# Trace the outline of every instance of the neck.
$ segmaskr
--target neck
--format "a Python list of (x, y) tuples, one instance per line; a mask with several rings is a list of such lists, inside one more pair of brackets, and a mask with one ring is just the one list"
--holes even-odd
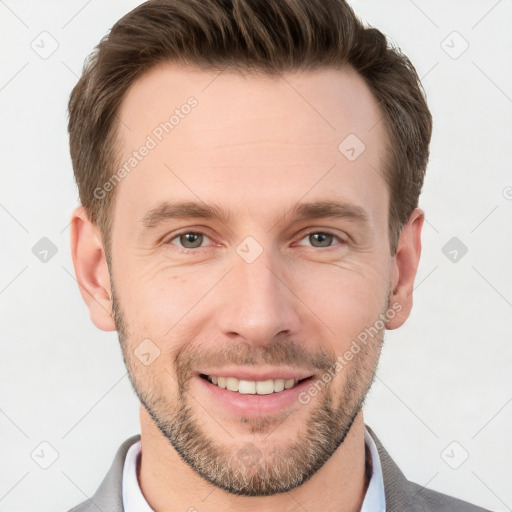
[(365, 472), (364, 422), (362, 412), (359, 413), (343, 443), (315, 475), (302, 485), (291, 491), (272, 496), (258, 497), (248, 497), (232, 495), (208, 483), (198, 475), (185, 463), (167, 440), (156, 427), (145, 409), (141, 406), (140, 413), (142, 454), (138, 478), (142, 493), (150, 506), (156, 512), (222, 510), (226, 512), (234, 512), (243, 508), (251, 511), (280, 512), (319, 511), (326, 512), (343, 510), (345, 512), (359, 511), (362, 505), (368, 484)]

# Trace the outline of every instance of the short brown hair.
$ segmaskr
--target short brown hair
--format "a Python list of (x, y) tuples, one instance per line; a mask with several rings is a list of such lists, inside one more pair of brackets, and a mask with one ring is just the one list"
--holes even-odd
[(362, 24), (344, 0), (150, 0), (131, 11), (118, 21), (101, 41), (84, 65), (83, 73), (71, 94), (69, 108), (70, 151), (81, 203), (88, 213), (90, 220), (100, 227), (106, 252), (110, 256), (113, 192), (99, 199), (94, 192), (114, 174), (118, 160), (116, 135), (119, 122), (118, 111), (126, 92), (136, 79), (159, 63), (171, 61), (210, 70), (254, 71), (273, 75), (288, 71), (351, 66), (362, 76), (380, 105), (388, 137), (389, 152), (385, 164), (384, 175), (390, 191), (389, 226), (390, 252), (395, 254), (401, 229), (418, 203), (428, 160), (432, 121), (419, 78), (409, 59), (389, 43), (380, 31)]

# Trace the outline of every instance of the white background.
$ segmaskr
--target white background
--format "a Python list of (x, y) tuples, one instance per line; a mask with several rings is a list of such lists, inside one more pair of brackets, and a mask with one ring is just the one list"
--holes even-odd
[[(365, 417), (409, 480), (494, 510), (512, 510), (512, 371), (511, 315), (512, 153), (512, 1), (360, 0), (352, 4), (361, 18), (389, 35), (413, 61), (423, 81), (435, 122), (430, 163), (420, 204), (426, 213), (422, 258), (416, 282), (414, 311), (405, 326), (387, 334), (378, 376), (367, 402)], [(115, 21), (139, 2), (84, 0), (49, 2), (2, 0), (0, 6), (2, 72), (0, 76), (1, 144), (0, 220), (2, 231), (0, 288), (2, 339), (0, 359), (1, 380), (0, 427), (1, 440), (0, 511), (65, 511), (93, 494), (108, 469), (120, 442), (138, 431), (138, 403), (132, 391), (122, 361), (116, 333), (101, 333), (90, 321), (75, 280), (69, 249), (69, 215), (78, 202), (69, 156), (66, 126), (67, 99), (86, 57)], [(42, 237), (49, 237), (59, 252), (44, 264), (31, 251)], [(468, 247), (468, 252), (454, 264), (441, 249), (454, 236)], [(58, 42), (57, 50), (45, 60), (32, 49), (43, 37), (46, 50)], [(34, 461), (50, 463), (54, 449), (59, 458), (46, 470)], [(470, 457), (456, 470), (448, 466), (460, 464), (466, 451)]]

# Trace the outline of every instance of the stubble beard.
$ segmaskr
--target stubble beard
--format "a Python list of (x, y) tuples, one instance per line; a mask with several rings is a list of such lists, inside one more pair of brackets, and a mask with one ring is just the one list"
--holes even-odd
[[(152, 376), (148, 379), (139, 378), (137, 369), (141, 363), (134, 357), (127, 333), (127, 326), (112, 284), (112, 297), (114, 317), (125, 363), (135, 393), (159, 430), (185, 462), (199, 475), (209, 483), (232, 494), (244, 496), (268, 496), (293, 490), (307, 481), (325, 464), (345, 439), (363, 405), (374, 378), (384, 337), (384, 330), (370, 342), (361, 347), (360, 351), (341, 371), (340, 375), (323, 388), (309, 404), (299, 406), (311, 408), (307, 421), (295, 437), (285, 446), (268, 448), (272, 434), (288, 417), (239, 418), (240, 422), (247, 425), (247, 430), (254, 435), (254, 441), (242, 444), (233, 439), (226, 445), (219, 443), (201, 427), (213, 421), (197, 403), (195, 413), (191, 406), (196, 401), (188, 395), (190, 370), (194, 360), (189, 351), (188, 364), (174, 363), (178, 397), (175, 403), (168, 401), (168, 393), (164, 393), (160, 382)], [(333, 368), (336, 362), (324, 353), (319, 353), (317, 359), (321, 364)], [(294, 348), (287, 344), (272, 353), (286, 354), (288, 348)], [(339, 393), (336, 401), (333, 386), (338, 380)], [(265, 363), (271, 363), (271, 357), (265, 357)], [(286, 364), (280, 357), (278, 363)], [(290, 414), (295, 414), (295, 408)]]

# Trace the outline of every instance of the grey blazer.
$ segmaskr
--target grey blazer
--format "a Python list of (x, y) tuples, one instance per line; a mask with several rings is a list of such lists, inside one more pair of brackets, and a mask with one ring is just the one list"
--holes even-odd
[[(425, 488), (415, 483), (408, 481), (384, 448), (373, 431), (367, 426), (369, 432), (376, 444), (381, 461), (384, 483), (387, 512), (489, 512), (489, 511), (466, 502)], [(92, 497), (70, 510), (69, 512), (123, 512), (122, 495), (122, 478), (125, 456), (130, 446), (140, 439), (140, 435), (135, 435), (123, 442), (116, 454), (112, 465), (97, 491)]]

